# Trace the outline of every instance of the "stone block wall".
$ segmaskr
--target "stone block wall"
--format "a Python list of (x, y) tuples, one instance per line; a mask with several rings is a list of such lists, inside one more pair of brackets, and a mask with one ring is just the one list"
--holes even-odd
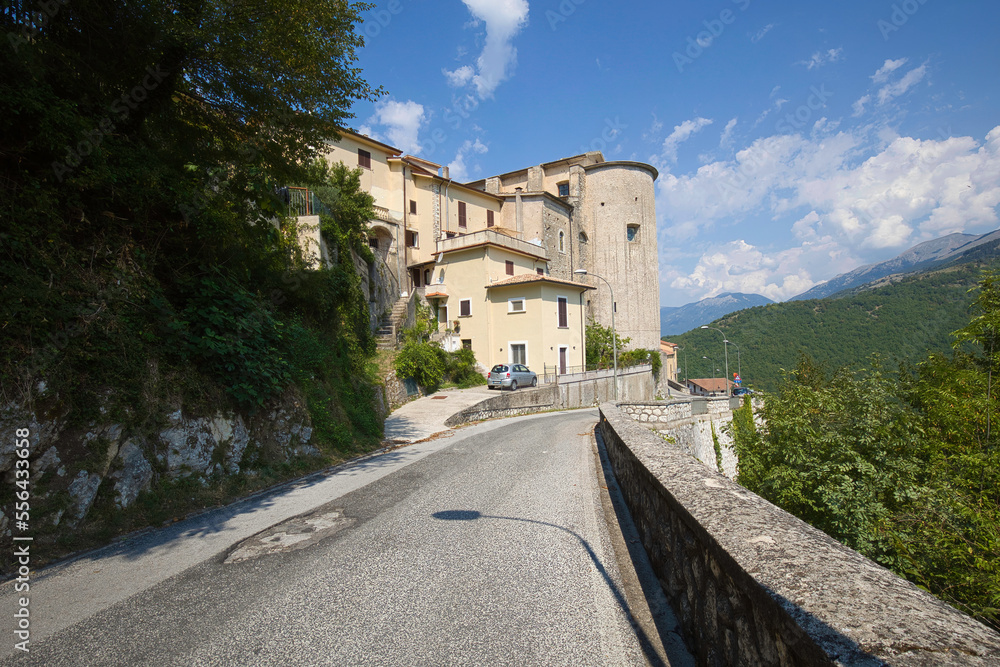
[(981, 665), (1000, 665), (1000, 635), (738, 485), (674, 447), (666, 446), (660, 437), (614, 404), (603, 404), (598, 431), (653, 568), (681, 626), (685, 641), (700, 665), (802, 665)]

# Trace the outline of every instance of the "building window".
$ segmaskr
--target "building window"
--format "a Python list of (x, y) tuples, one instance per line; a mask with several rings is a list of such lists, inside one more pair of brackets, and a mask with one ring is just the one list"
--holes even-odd
[(514, 262), (509, 260), (505, 261), (506, 275), (513, 276), (514, 274)]
[(455, 234), (457, 233), (448, 231), (447, 233), (446, 231), (446, 238), (449, 239), (453, 238), (457, 235)]
[(558, 246), (559, 252), (565, 252), (565, 233), (562, 231), (560, 231), (558, 237)]
[(460, 317), (471, 317), (471, 299), (465, 299), (460, 301)]
[(490, 210), (487, 210), (487, 228), (494, 226), (495, 223), (494, 218), (494, 211)]
[(545, 274), (544, 269), (542, 268), (536, 268), (536, 274), (540, 276), (544, 276)]
[(358, 166), (367, 169), (371, 169), (371, 152), (358, 148)]
[(558, 196), (563, 197), (568, 197), (570, 193), (569, 188), (569, 182), (562, 182), (557, 184), (558, 192)]
[(368, 240), (368, 244), (371, 249), (378, 249), (378, 239), (375, 237), (369, 237)]
[(461, 339), (462, 348), (468, 350), (472, 351), (472, 339)]
[(557, 297), (558, 311), (558, 328), (568, 328), (568, 299), (565, 297)]
[(631, 242), (639, 240), (639, 225), (635, 224), (629, 224), (627, 227), (627, 240)]
[(424, 275), (423, 279), (425, 285), (429, 285), (431, 282), (431, 273), (430, 269), (425, 269), (424, 271)]
[(526, 347), (526, 343), (509, 344), (511, 359), (509, 363), (527, 365)]
[(412, 248), (418, 248), (418, 233), (414, 231), (409, 231), (409, 230), (405, 232), (405, 238), (406, 246)]
[(525, 299), (522, 297), (508, 299), (508, 313), (521, 313), (525, 312)]
[(579, 241), (581, 244), (585, 244), (588, 242), (588, 238), (586, 234), (585, 233), (581, 231), (579, 234)]
[(417, 204), (415, 200), (410, 200), (409, 205), (409, 210), (410, 214), (417, 214)]
[(465, 202), (458, 202), (458, 226), (461, 228), (467, 228), (467, 207)]

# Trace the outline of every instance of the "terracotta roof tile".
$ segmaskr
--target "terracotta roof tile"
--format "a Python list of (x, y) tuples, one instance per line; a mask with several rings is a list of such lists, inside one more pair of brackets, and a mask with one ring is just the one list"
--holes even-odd
[(596, 289), (596, 288), (585, 284), (557, 278), (545, 275), (531, 274), (523, 274), (500, 281), (491, 283), (486, 286), (488, 288), (531, 283), (540, 282), (558, 284), (570, 286), (582, 289)]

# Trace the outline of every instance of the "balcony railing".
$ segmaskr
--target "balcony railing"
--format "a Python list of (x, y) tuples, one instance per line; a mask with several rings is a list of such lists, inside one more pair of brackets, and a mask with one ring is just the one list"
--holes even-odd
[(484, 243), (489, 243), (547, 260), (547, 254), (544, 247), (518, 239), (488, 229), (476, 232), (438, 241), (436, 245), (437, 252), (445, 252)]
[(322, 215), (320, 214), (330, 215), (331, 211), (313, 192), (306, 188), (300, 187), (287, 187), (287, 200), (289, 207), (290, 214), (300, 217), (307, 216)]

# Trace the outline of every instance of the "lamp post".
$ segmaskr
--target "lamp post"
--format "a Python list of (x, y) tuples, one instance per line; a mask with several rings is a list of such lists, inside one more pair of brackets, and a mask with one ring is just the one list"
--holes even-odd
[(589, 274), (586, 269), (576, 269), (573, 274), (580, 275), (591, 275), (604, 281), (607, 285), (609, 289), (611, 297), (611, 317), (613, 341), (613, 355), (614, 367), (613, 371), (614, 389), (614, 397), (616, 402), (618, 398), (617, 347), (617, 337), (615, 325), (615, 303), (613, 289), (608, 281), (604, 278), (596, 274)]
[(738, 345), (730, 341), (729, 342), (728, 344), (732, 344), (736, 347), (738, 356), (738, 372), (737, 374), (742, 378), (741, 366), (740, 359), (740, 349)]
[(727, 340), (724, 332), (720, 329), (714, 327), (710, 327), (702, 324), (701, 329), (713, 329), (717, 331), (722, 335), (724, 344), (725, 354), (725, 365), (726, 373), (725, 378), (726, 396), (730, 395), (729, 386), (728, 359), (728, 345), (729, 341)]

